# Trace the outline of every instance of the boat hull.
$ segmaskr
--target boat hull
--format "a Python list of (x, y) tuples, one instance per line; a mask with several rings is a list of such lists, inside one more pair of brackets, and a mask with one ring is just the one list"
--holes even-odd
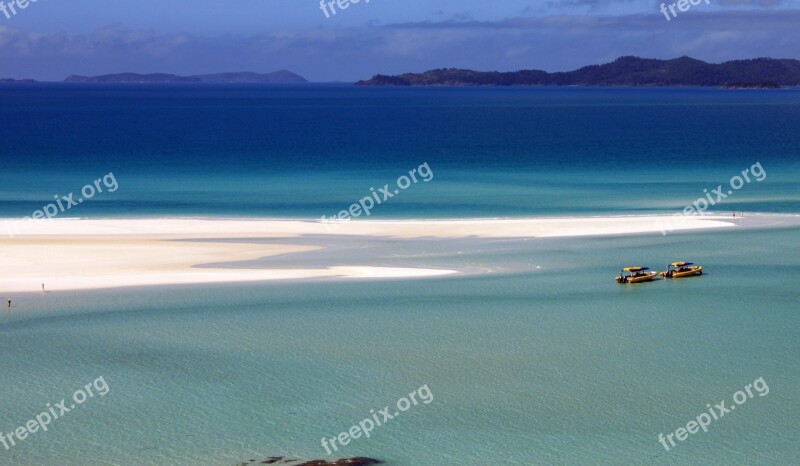
[(703, 271), (702, 266), (693, 266), (688, 268), (690, 270), (680, 271), (675, 271), (671, 273), (668, 272), (664, 273), (665, 278), (683, 278), (702, 275)]
[(628, 276), (620, 278), (619, 276), (615, 277), (615, 281), (618, 283), (632, 284), (636, 283), (640, 283), (652, 281), (658, 276), (658, 272), (649, 272), (639, 276)]

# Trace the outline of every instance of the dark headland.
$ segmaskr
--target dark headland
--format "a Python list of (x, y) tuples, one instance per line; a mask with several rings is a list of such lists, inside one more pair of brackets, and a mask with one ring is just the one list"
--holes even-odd
[(709, 63), (686, 56), (670, 60), (648, 59), (625, 55), (608, 64), (586, 66), (573, 71), (551, 73), (540, 70), (523, 70), (511, 72), (485, 72), (461, 69), (436, 69), (421, 73), (408, 73), (394, 76), (376, 75), (370, 79), (355, 84), (366, 86), (600, 86), (698, 86), (721, 87), (736, 89), (746, 88), (766, 89), (800, 85), (800, 60), (764, 58), (729, 61), (718, 64)]
[(282, 70), (264, 74), (249, 72), (237, 72), (184, 76), (162, 73), (143, 74), (135, 73), (123, 73), (94, 76), (69, 75), (64, 81), (72, 83), (239, 83), (243, 84), (254, 83), (285, 84), (296, 84), (309, 82), (304, 78), (288, 70)]

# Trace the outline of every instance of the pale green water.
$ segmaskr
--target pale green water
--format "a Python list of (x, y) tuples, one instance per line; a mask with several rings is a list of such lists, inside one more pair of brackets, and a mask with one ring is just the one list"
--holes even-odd
[[(105, 397), (93, 399), (1, 455), (1, 464), (149, 465), (178, 464), (231, 465), (251, 458), (284, 455), (306, 459), (326, 457), (319, 438), (333, 436), (426, 383), (434, 396), (432, 404), (417, 406), (348, 446), (337, 457), (363, 455), (385, 459), (389, 465), (580, 464), (793, 464), (800, 453), (800, 320), (797, 288), (800, 277), (799, 228), (620, 238), (381, 243), (386, 259), (376, 259), (368, 249), (361, 253), (377, 263), (458, 266), (470, 270), (491, 270), (492, 274), (421, 280), (337, 281), (102, 291), (17, 296), (14, 311), (0, 317), (0, 430), (6, 433), (101, 375), (111, 388)], [(760, 376), (769, 384), (769, 395), (753, 399), (667, 453), (657, 441), (658, 434), (671, 432)], [(642, 262), (656, 267), (684, 257), (706, 266), (706, 276), (621, 287), (611, 281), (619, 265)]]

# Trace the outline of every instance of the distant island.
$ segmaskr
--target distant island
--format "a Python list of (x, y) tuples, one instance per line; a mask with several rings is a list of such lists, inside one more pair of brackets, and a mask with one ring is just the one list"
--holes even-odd
[(719, 64), (712, 64), (685, 56), (670, 60), (648, 59), (625, 55), (608, 64), (587, 66), (573, 71), (548, 73), (540, 70), (525, 70), (510, 72), (487, 72), (459, 69), (437, 69), (421, 73), (408, 73), (395, 76), (377, 75), (368, 80), (358, 81), (355, 85), (368, 86), (590, 86), (710, 86), (734, 89), (766, 89), (787, 86), (800, 86), (800, 61), (792, 59), (780, 59), (764, 58), (730, 61)]
[(727, 83), (721, 86), (726, 89), (778, 89), (782, 86), (772, 83), (754, 83)]
[(183, 76), (161, 73), (144, 74), (134, 73), (121, 73), (87, 77), (89, 76), (70, 75), (63, 81), (71, 83), (244, 83), (262, 83), (287, 84), (308, 83), (306, 79), (290, 71), (281, 70), (275, 72), (262, 74), (251, 72), (236, 72), (200, 75)]
[(38, 82), (32, 79), (18, 79), (4, 78), (0, 78), (0, 84), (34, 84)]

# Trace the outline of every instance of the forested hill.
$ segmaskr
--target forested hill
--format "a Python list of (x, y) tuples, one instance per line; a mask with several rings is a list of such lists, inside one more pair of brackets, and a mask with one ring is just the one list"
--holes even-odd
[(586, 66), (573, 71), (549, 73), (541, 70), (525, 70), (510, 72), (484, 72), (460, 69), (437, 69), (421, 73), (408, 73), (395, 76), (377, 75), (368, 80), (356, 82), (357, 85), (387, 86), (432, 86), (437, 85), (490, 86), (540, 85), (563, 86), (572, 85), (595, 86), (709, 86), (765, 88), (800, 85), (800, 61), (792, 59), (780, 59), (764, 58), (730, 61), (719, 64), (708, 63), (688, 57), (683, 57), (669, 60), (647, 59), (627, 55), (607, 64)]

